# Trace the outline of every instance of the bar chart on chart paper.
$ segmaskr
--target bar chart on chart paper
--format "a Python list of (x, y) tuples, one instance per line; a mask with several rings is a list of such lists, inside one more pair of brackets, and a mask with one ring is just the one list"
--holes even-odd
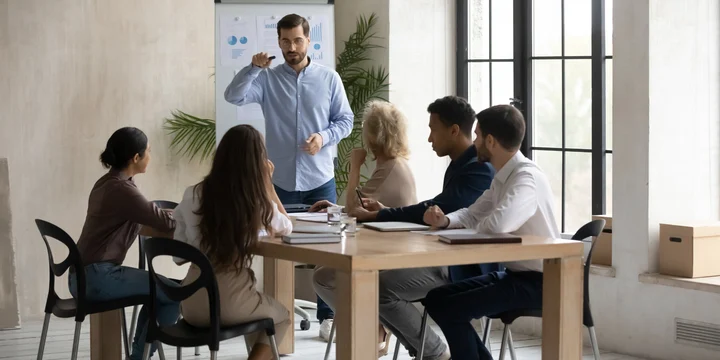
[(308, 56), (311, 61), (316, 61), (317, 63), (328, 64), (327, 60), (331, 60), (333, 58), (326, 59), (324, 55), (326, 48), (330, 49), (325, 41), (330, 39), (329, 34), (325, 33), (329, 28), (328, 18), (323, 16), (308, 16), (307, 18), (310, 24), (310, 30), (309, 37), (310, 43), (308, 49)]
[(314, 43), (317, 42), (322, 42), (322, 23), (318, 23), (318, 24), (312, 26), (310, 32), (310, 41)]

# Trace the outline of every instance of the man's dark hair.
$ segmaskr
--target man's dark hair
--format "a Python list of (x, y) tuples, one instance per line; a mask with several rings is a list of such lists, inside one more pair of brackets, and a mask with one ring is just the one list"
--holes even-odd
[(442, 123), (449, 127), (453, 125), (458, 125), (462, 133), (468, 137), (471, 137), (473, 124), (475, 120), (475, 112), (469, 103), (463, 98), (455, 96), (447, 96), (436, 100), (428, 106), (427, 112), (438, 115)]
[(518, 109), (511, 105), (497, 105), (486, 109), (477, 114), (478, 126), (483, 136), (492, 135), (499, 143), (503, 147), (508, 150), (514, 150), (519, 148), (524, 138), (526, 129), (524, 116)]
[(294, 28), (298, 26), (302, 26), (303, 32), (306, 37), (308, 37), (310, 30), (308, 21), (303, 17), (299, 15), (295, 14), (288, 14), (281, 19), (277, 24), (277, 29), (278, 37), (280, 37), (281, 29), (289, 30)]

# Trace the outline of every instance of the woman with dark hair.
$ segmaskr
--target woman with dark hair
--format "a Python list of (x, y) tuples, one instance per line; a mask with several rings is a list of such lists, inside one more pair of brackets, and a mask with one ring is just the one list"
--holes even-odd
[[(277, 342), (281, 341), (290, 324), (288, 310), (274, 299), (256, 290), (255, 286), (256, 280), (251, 268), (253, 252), (261, 236), (285, 235), (292, 231), (292, 224), (275, 191), (272, 181), (273, 164), (268, 160), (263, 138), (257, 130), (248, 125), (238, 125), (228, 130), (218, 145), (210, 172), (202, 182), (188, 188), (175, 212), (177, 223), (174, 238), (197, 247), (205, 253), (213, 266), (218, 283), (221, 320), (221, 326), (232, 325), (263, 318), (274, 318)], [(207, 291), (200, 290), (181, 303), (183, 319), (194, 326), (209, 327), (209, 313)], [(268, 338), (263, 332), (245, 338), (252, 349), (249, 360), (272, 359), (272, 353)], [(192, 264), (183, 283), (191, 283), (199, 277), (201, 270)], [(185, 262), (176, 258), (177, 263)]]
[[(121, 266), (130, 247), (135, 240), (142, 226), (147, 226), (166, 233), (172, 233), (175, 227), (175, 222), (171, 213), (160, 209), (141, 194), (133, 180), (135, 175), (145, 173), (150, 159), (150, 147), (146, 135), (139, 129), (132, 127), (124, 127), (113, 133), (100, 157), (100, 161), (109, 171), (96, 182), (89, 197), (86, 219), (77, 245), (80, 253), (86, 275), (86, 296), (89, 301), (106, 301), (118, 298), (139, 295), (149, 295), (149, 275), (146, 271), (135, 268)], [(176, 323), (179, 315), (179, 304), (158, 293), (158, 323), (164, 325)], [(143, 307), (139, 316), (130, 359), (135, 360), (141, 359), (143, 353), (148, 311)], [(68, 280), (72, 296), (77, 296), (76, 269), (72, 269)]]

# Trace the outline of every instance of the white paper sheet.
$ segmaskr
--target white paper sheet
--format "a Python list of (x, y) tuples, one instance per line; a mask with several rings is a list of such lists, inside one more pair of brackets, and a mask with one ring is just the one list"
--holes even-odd
[(256, 18), (257, 34), (257, 53), (264, 52), (268, 53), (271, 56), (277, 56), (272, 62), (271, 68), (285, 62), (278, 42), (277, 23), (280, 19), (280, 17), (272, 15), (274, 16), (259, 16)]
[(252, 56), (256, 53), (257, 45), (257, 39), (256, 28), (252, 18), (246, 18), (239, 16), (223, 16), (220, 21), (220, 26), (221, 66), (234, 66), (243, 67), (251, 64)]

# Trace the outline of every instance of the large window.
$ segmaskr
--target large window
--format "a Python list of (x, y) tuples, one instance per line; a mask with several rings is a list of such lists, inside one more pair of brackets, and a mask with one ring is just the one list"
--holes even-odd
[(612, 0), (458, 0), (458, 94), (467, 98), (478, 111), (493, 105), (513, 102), (526, 116), (528, 130), (522, 150), (524, 154), (538, 163), (548, 176), (555, 195), (559, 226), (563, 232), (572, 233), (589, 220), (592, 214), (611, 214), (612, 146), (611, 90), (612, 86)]

